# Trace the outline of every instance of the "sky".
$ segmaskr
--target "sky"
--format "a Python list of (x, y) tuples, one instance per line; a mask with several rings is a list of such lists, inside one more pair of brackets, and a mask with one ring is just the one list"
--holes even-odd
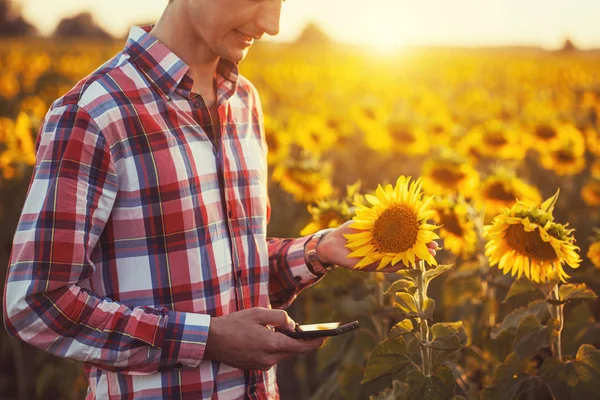
[[(412, 45), (489, 46), (504, 45), (530, 45), (551, 48), (560, 47), (567, 35), (580, 48), (600, 47), (600, 0), (287, 0), (283, 5), (280, 34), (272, 40), (288, 41), (294, 39), (308, 21), (315, 21), (329, 34), (339, 41), (390, 48)], [(131, 24), (156, 21), (168, 0), (16, 0), (28, 20), (36, 25), (44, 35), (51, 33), (60, 19), (84, 11), (90, 11), (101, 26), (115, 36), (124, 36)]]

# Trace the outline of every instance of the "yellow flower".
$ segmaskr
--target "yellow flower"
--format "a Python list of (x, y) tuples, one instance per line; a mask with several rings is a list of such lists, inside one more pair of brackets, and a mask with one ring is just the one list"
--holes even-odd
[(545, 169), (554, 171), (558, 175), (562, 176), (569, 175), (574, 175), (578, 174), (584, 170), (586, 163), (584, 151), (576, 146), (566, 143), (561, 147), (543, 154), (541, 158), (541, 164)]
[(448, 154), (435, 158), (431, 158), (424, 163), (422, 172), (423, 178), (423, 187), (428, 194), (437, 195), (453, 195), (459, 192), (466, 197), (470, 197), (475, 194), (479, 181), (479, 173), (465, 160), (453, 155)]
[(587, 255), (588, 258), (596, 268), (600, 268), (600, 241), (594, 241), (590, 246), (588, 250)]
[(472, 129), (467, 135), (470, 141), (478, 147), (479, 151), (484, 157), (496, 159), (509, 159), (522, 160), (525, 156), (527, 149), (520, 133), (515, 127), (498, 120), (492, 120)]
[(564, 283), (569, 276), (563, 269), (563, 263), (567, 264), (572, 268), (578, 268), (581, 260), (577, 252), (579, 248), (573, 244), (576, 240), (572, 235), (574, 229), (567, 229), (568, 224), (564, 225), (555, 222), (552, 214), (559, 192), (557, 191), (555, 195), (543, 202), (540, 207), (518, 201), (513, 207), (504, 209), (502, 214), (495, 217), (491, 225), (485, 226), (485, 236), (488, 240), (485, 246), (485, 255), (489, 257), (491, 267), (496, 265), (506, 274), (516, 275), (520, 278), (523, 274), (533, 282), (541, 283), (550, 280), (554, 274)]
[(335, 190), (330, 181), (330, 177), (332, 173), (332, 165), (304, 155), (300, 161), (290, 160), (286, 163), (277, 165), (272, 174), (272, 180), (279, 183), (281, 188), (294, 196), (295, 201), (306, 202), (311, 202), (331, 196)]
[(267, 157), (268, 166), (272, 166), (284, 161), (288, 158), (290, 151), (290, 146), (291, 140), (289, 137), (288, 133), (283, 130), (278, 122), (278, 120), (265, 115), (264, 119), (265, 139), (268, 148)]
[(334, 228), (338, 227), (353, 217), (354, 211), (353, 203), (362, 203), (361, 196), (358, 192), (360, 189), (360, 182), (347, 186), (347, 196), (340, 200), (336, 199), (317, 200), (315, 204), (311, 204), (307, 206), (308, 210), (311, 215), (312, 219), (302, 230), (300, 233), (301, 236), (306, 236), (327, 228)]
[(479, 199), (483, 205), (486, 215), (492, 218), (501, 212), (505, 208), (510, 208), (516, 203), (517, 199), (522, 201), (531, 203), (536, 205), (541, 203), (542, 199), (539, 190), (534, 186), (528, 184), (516, 176), (514, 172), (505, 168), (497, 168), (494, 173), (486, 178), (482, 183), (479, 195)]
[(368, 194), (364, 196), (371, 206), (357, 204), (356, 214), (350, 227), (360, 232), (345, 235), (348, 242), (345, 246), (352, 250), (348, 257), (362, 257), (355, 268), (361, 268), (379, 261), (378, 270), (390, 264), (394, 265), (401, 261), (407, 266), (415, 264), (417, 257), (433, 265), (438, 265), (435, 259), (428, 250), (427, 244), (440, 237), (433, 231), (439, 227), (426, 222), (435, 213), (427, 208), (433, 197), (424, 198), (421, 189), (422, 183), (420, 179), (411, 183), (409, 177), (400, 176), (397, 181), (395, 186), (388, 184), (384, 189), (380, 184), (374, 195)]
[(452, 197), (435, 198), (431, 207), (435, 212), (433, 219), (435, 223), (441, 225), (440, 230), (440, 236), (444, 241), (444, 247), (457, 256), (466, 258), (475, 252), (477, 241), (477, 235), (474, 222), (469, 212), (468, 204), (461, 198), (456, 199)]
[(566, 123), (559, 123), (548, 118), (537, 123), (530, 131), (534, 143), (532, 147), (542, 153), (560, 147), (562, 137), (568, 137), (574, 134), (581, 133), (573, 125)]
[(427, 153), (430, 147), (430, 138), (427, 137), (422, 129), (410, 123), (408, 119), (395, 116), (389, 120), (387, 126), (389, 134), (392, 140), (394, 150), (403, 154), (420, 155)]
[(591, 207), (595, 207), (600, 205), (600, 178), (590, 178), (587, 182), (582, 188), (580, 193), (582, 198), (587, 205)]

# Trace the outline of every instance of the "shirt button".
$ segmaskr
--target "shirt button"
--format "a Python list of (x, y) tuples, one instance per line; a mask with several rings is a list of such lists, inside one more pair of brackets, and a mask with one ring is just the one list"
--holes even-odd
[(242, 272), (243, 271), (240, 270), (236, 271), (236, 276), (239, 278), (241, 278), (242, 274)]
[(197, 102), (194, 103), (194, 104), (196, 108), (200, 108), (201, 107), (201, 103), (197, 101)]
[(299, 282), (303, 279), (299, 276), (295, 276), (294, 279), (298, 282)]

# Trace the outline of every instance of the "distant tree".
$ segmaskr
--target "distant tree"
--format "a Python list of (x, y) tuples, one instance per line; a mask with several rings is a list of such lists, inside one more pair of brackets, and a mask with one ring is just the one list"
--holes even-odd
[(570, 40), (572, 39), (567, 38), (564, 43), (561, 49), (562, 52), (571, 52), (576, 51), (578, 50), (574, 43)]
[(332, 40), (317, 23), (313, 22), (309, 22), (298, 37), (295, 42), (301, 44), (315, 44), (324, 45), (331, 44)]
[(83, 38), (106, 39), (111, 39), (112, 36), (96, 24), (92, 16), (89, 12), (84, 12), (69, 18), (64, 18), (60, 21), (55, 30), (53, 36), (57, 38)]
[(37, 28), (24, 19), (21, 14), (20, 9), (16, 7), (12, 0), (0, 0), (0, 36), (6, 37), (23, 36), (33, 36), (38, 33)]

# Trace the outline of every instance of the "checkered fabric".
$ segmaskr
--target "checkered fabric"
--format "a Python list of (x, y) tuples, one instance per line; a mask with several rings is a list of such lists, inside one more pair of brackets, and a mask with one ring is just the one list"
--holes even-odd
[(4, 321), (8, 332), (52, 354), (82, 361), (90, 383), (86, 399), (261, 399), (278, 397), (275, 372), (246, 371), (203, 359), (211, 318), (254, 307), (287, 307), (299, 292), (318, 280), (305, 265), (303, 247), (308, 238), (290, 239), (266, 238), (270, 209), (267, 193), (266, 146), (260, 101), (254, 86), (237, 72), (237, 64), (220, 60), (216, 77), (218, 121), (213, 121), (202, 97), (191, 92), (193, 84), (187, 65), (164, 45), (148, 34), (149, 28), (132, 27), (125, 49), (83, 80), (50, 107), (36, 142), (36, 165), (14, 239), (4, 297)]

